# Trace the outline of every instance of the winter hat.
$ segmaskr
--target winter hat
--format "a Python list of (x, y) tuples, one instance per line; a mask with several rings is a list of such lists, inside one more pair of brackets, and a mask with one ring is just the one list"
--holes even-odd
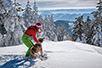
[(37, 22), (36, 25), (37, 28), (41, 28), (41, 25), (43, 25), (39, 22)]

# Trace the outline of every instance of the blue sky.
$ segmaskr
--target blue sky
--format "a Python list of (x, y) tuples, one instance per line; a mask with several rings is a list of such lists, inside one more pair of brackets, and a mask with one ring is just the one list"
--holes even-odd
[[(41, 8), (63, 8), (76, 7), (96, 7), (97, 3), (99, 0), (36, 0), (37, 4), (38, 7)], [(28, 0), (15, 0), (18, 2), (23, 5), (21, 6), (24, 7), (25, 7), (27, 3)], [(29, 0), (31, 5), (32, 7), (33, 5), (34, 0)]]

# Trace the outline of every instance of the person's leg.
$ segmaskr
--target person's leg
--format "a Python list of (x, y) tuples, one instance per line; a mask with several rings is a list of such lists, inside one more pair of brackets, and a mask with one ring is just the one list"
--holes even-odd
[(34, 46), (34, 44), (31, 39), (29, 41), (32, 46)]
[(28, 47), (28, 49), (25, 56), (29, 56), (30, 54), (30, 49), (33, 45), (34, 47), (34, 45), (30, 38), (31, 38), (31, 37), (24, 34), (22, 38), (23, 43)]
[(29, 47), (25, 55), (26, 56), (30, 56), (30, 49)]
[(25, 56), (29, 56), (30, 54), (30, 50), (32, 46), (34, 46), (33, 42), (30, 40), (28, 40), (29, 46)]

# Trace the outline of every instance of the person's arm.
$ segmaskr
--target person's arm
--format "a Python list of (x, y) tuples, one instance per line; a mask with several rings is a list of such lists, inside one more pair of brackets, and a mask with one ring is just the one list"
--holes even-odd
[(36, 37), (36, 34), (31, 35), (33, 36), (33, 40), (37, 43), (38, 43), (38, 41)]

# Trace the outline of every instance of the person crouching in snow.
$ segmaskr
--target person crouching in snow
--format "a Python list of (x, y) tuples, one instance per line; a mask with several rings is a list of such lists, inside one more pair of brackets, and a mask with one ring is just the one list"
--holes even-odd
[[(40, 56), (43, 57), (43, 54), (42, 45), (38, 43), (36, 43), (32, 48), (31, 46), (30, 53), (30, 58), (39, 58)], [(41, 44), (43, 42), (43, 38), (39, 37), (38, 40)], [(39, 53), (40, 51), (40, 55)]]
[(28, 49), (25, 56), (28, 57), (30, 56), (30, 50), (33, 45), (34, 47), (33, 41), (32, 43), (31, 36), (32, 36), (34, 41), (37, 43), (42, 44), (37, 40), (36, 35), (37, 33), (41, 33), (40, 28), (41, 30), (41, 25), (43, 25), (39, 22), (35, 23), (37, 24), (32, 25), (29, 27), (28, 28), (24, 33), (22, 37), (22, 40), (24, 44), (28, 47)]

